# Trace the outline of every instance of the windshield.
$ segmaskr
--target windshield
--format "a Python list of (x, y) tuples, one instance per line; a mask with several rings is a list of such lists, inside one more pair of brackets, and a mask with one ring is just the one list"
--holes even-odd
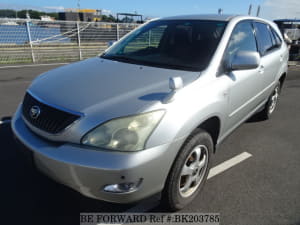
[(224, 31), (226, 24), (224, 21), (210, 21), (188, 20), (158, 20), (147, 24), (134, 31), (124, 39), (116, 44), (101, 56), (103, 58), (136, 64), (175, 69), (194, 71), (200, 71), (205, 69), (208, 65), (216, 49)]

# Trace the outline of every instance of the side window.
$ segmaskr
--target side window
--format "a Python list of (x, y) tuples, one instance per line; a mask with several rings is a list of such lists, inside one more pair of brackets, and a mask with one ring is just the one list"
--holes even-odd
[(257, 51), (257, 48), (256, 41), (251, 23), (252, 22), (246, 21), (237, 24), (232, 33), (229, 42), (225, 55), (227, 59), (227, 60), (231, 60), (232, 57), (239, 51)]
[(275, 43), (277, 47), (281, 46), (282, 42), (282, 41), (277, 32), (272, 28), (270, 28), (275, 40)]
[(276, 42), (275, 37), (271, 30), (270, 31), (270, 27), (268, 27), (269, 31), (269, 35), (271, 36), (272, 44), (273, 49), (276, 45)]
[(267, 54), (268, 52), (268, 51), (272, 50), (274, 46), (272, 40), (271, 34), (269, 30), (268, 25), (263, 23), (255, 22), (254, 24), (257, 38), (258, 42), (259, 49), (260, 53), (262, 56)]

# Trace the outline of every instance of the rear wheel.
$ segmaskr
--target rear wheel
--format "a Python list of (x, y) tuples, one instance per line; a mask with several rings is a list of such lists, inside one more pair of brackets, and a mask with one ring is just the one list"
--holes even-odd
[(261, 113), (261, 115), (263, 118), (264, 119), (269, 119), (275, 110), (278, 102), (281, 88), (281, 85), (279, 81), (276, 85), (274, 90), (270, 96), (265, 106), (265, 107)]
[(162, 204), (169, 209), (174, 211), (182, 208), (193, 200), (200, 191), (204, 185), (209, 171), (210, 165), (211, 152), (213, 151), (213, 142), (211, 136), (205, 131), (199, 129), (195, 132), (189, 137), (181, 149), (176, 159), (170, 172), (162, 194)]

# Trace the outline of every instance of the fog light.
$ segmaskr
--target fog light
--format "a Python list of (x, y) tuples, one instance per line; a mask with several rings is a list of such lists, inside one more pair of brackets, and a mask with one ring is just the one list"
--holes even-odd
[(126, 193), (133, 192), (137, 190), (141, 184), (143, 179), (141, 178), (139, 181), (135, 182), (128, 182), (117, 184), (113, 184), (107, 185), (104, 187), (104, 191), (108, 192), (117, 193)]

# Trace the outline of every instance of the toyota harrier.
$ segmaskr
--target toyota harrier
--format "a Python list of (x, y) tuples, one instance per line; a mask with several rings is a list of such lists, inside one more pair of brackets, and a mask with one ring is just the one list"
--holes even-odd
[(86, 196), (111, 202), (120, 203), (134, 202), (161, 192), (163, 203), (172, 210), (180, 209), (193, 200), (201, 190), (207, 178), (213, 154), (217, 151), (218, 145), (236, 128), (255, 113), (260, 113), (261, 118), (269, 118), (275, 109), (280, 91), (287, 73), (288, 50), (276, 25), (264, 19), (244, 16), (210, 15), (191, 15), (165, 18), (150, 21), (130, 33), (114, 44), (99, 56), (51, 70), (37, 77), (28, 89), (13, 118), (12, 127), (16, 138), (27, 147), (24, 151), (31, 154), (34, 164), (40, 171), (57, 181), (76, 190)]

